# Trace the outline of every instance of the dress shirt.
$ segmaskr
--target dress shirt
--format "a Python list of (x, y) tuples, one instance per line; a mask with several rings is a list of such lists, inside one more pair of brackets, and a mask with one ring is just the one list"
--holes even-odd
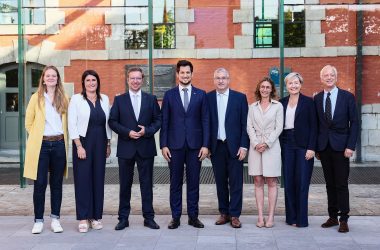
[(217, 93), (216, 97), (217, 97), (218, 118), (218, 138), (216, 138), (223, 141), (226, 139), (225, 124), (225, 118), (228, 100), (229, 94), (229, 89), (228, 89), (223, 93)]
[(44, 136), (49, 136), (62, 135), (63, 133), (61, 115), (57, 112), (55, 107), (52, 104), (47, 93), (45, 92), (44, 91), (45, 105), (45, 121)]
[[(329, 92), (331, 93), (330, 97), (331, 103), (331, 110), (332, 118), (334, 117), (334, 113), (336, 105), (337, 96), (338, 92), (338, 88), (336, 86)], [(326, 100), (328, 91), (324, 91), (323, 102), (323, 108), (325, 112)]]
[(188, 86), (184, 87), (180, 84), (179, 85), (179, 91), (183, 107), (184, 105), (184, 93), (183, 89), (186, 88), (188, 89), (187, 93), (188, 92), (189, 103), (190, 105), (191, 93), (192, 87), (190, 83)]
[(285, 125), (284, 129), (293, 129), (294, 127), (295, 113), (297, 106), (296, 104), (294, 107), (290, 107), (290, 105), (288, 105), (286, 110)]
[[(141, 89), (137, 92), (136, 93), (130, 90), (129, 89), (129, 93), (131, 100), (135, 115), (136, 119), (137, 120), (138, 120), (141, 107)], [(135, 98), (137, 98), (137, 107), (135, 107)]]

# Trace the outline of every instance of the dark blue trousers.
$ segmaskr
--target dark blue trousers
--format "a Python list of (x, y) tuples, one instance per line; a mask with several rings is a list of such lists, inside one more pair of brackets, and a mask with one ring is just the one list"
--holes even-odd
[(286, 219), (286, 224), (295, 224), (299, 227), (308, 227), (308, 196), (311, 177), (313, 169), (314, 159), (306, 160), (305, 156), (307, 149), (300, 147), (296, 145), (295, 138), (293, 130), (284, 130), (282, 140), (282, 149), (283, 169), (284, 183), (285, 197)]
[(143, 218), (148, 219), (153, 219), (155, 213), (153, 207), (153, 171), (154, 157), (148, 158), (143, 158), (136, 154), (134, 158), (128, 159), (118, 158), (119, 170), (120, 191), (119, 198), (119, 213), (118, 211), (119, 219), (128, 219), (130, 212), (131, 208), (130, 204), (131, 196), (131, 190), (133, 182), (134, 170), (135, 163), (137, 163), (137, 166), (139, 177), (142, 205)]
[(73, 144), (73, 170), (75, 189), (76, 212), (77, 220), (82, 220), (93, 219), (98, 220), (102, 219), (104, 199), (104, 190), (105, 168), (105, 145), (98, 145), (102, 150), (98, 152), (95, 152), (86, 148), (86, 159), (79, 159), (77, 153), (77, 149), (74, 142)]
[(189, 149), (186, 145), (183, 149), (177, 150), (170, 150), (171, 154), (171, 161), (169, 162), (170, 174), (170, 205), (172, 213), (172, 218), (179, 219), (182, 213), (182, 192), (184, 169), (184, 165), (186, 165), (186, 173), (187, 195), (187, 210), (189, 218), (194, 218), (198, 217), (199, 211), (198, 203), (199, 201), (199, 186), (200, 174), (201, 162), (198, 157), (199, 151), (201, 149)]
[(235, 155), (230, 155), (227, 144), (220, 141), (218, 141), (217, 147), (215, 151), (211, 156), (212, 165), (216, 183), (219, 211), (221, 214), (225, 214), (234, 217), (239, 217), (241, 213), (242, 207), (243, 176), (243, 161), (239, 161)]
[(45, 194), (48, 182), (48, 173), (50, 173), (49, 178), (50, 189), (51, 197), (51, 217), (59, 218), (62, 199), (62, 185), (64, 172), (66, 164), (66, 156), (65, 145), (64, 140), (50, 142), (52, 141), (43, 141), (40, 152), (37, 174), (37, 178), (34, 182), (33, 202), (34, 204), (35, 221), (43, 221), (43, 217), (45, 206)]

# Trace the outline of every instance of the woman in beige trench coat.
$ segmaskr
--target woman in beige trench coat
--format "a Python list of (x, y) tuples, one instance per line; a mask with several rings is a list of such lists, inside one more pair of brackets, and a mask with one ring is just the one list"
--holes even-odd
[[(255, 94), (257, 101), (249, 106), (249, 110), (247, 124), (247, 130), (250, 140), (250, 144), (248, 162), (248, 167), (249, 175), (254, 176), (255, 193), (258, 215), (257, 227), (262, 227), (264, 226), (268, 228), (273, 227), (274, 221), (274, 214), (277, 198), (277, 177), (281, 175), (281, 150), (279, 141), (279, 137), (283, 128), (283, 108), (281, 103), (275, 100), (276, 96), (276, 90), (273, 81), (269, 78), (265, 76), (258, 84), (256, 88)], [(264, 198), (264, 180), (266, 180), (268, 187), (268, 216), (266, 221), (263, 216)]]

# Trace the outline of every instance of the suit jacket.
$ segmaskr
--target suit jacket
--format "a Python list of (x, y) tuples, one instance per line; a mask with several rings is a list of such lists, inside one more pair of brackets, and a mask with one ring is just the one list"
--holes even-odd
[(328, 142), (334, 151), (343, 151), (347, 148), (355, 150), (359, 130), (358, 127), (358, 115), (354, 95), (347, 91), (338, 88), (338, 92), (334, 114), (333, 119), (330, 123), (326, 120), (323, 107), (323, 99), (324, 91), (320, 92), (314, 97), (314, 101), (317, 113), (318, 122), (317, 151), (321, 151), (326, 149)]
[[(128, 159), (133, 158), (137, 152), (142, 158), (149, 158), (157, 155), (155, 140), (154, 135), (159, 129), (161, 125), (161, 115), (160, 108), (158, 104), (156, 96), (143, 92), (141, 92), (141, 106), (138, 120), (136, 120), (129, 92), (115, 97), (113, 105), (110, 112), (109, 125), (114, 132), (118, 134), (117, 157)], [(131, 130), (138, 131), (141, 129), (137, 125), (141, 125), (145, 127), (145, 135), (137, 140), (129, 137), (129, 133)]]
[[(303, 148), (315, 151), (316, 147), (317, 133), (317, 121), (315, 107), (313, 101), (313, 99), (302, 94), (300, 94), (298, 102), (295, 113), (294, 123), (295, 137), (296, 145)], [(281, 99), (280, 100), (283, 106), (284, 112), (284, 126), (285, 122), (286, 112), (289, 100), (289, 96), (288, 96)]]
[(202, 90), (192, 86), (191, 97), (187, 112), (185, 112), (181, 99), (178, 86), (167, 91), (164, 96), (162, 104), (162, 125), (160, 133), (160, 148), (167, 147), (174, 150), (183, 148), (186, 141), (188, 147), (191, 149), (198, 149), (209, 146), (209, 114), (206, 93)]
[[(225, 123), (225, 128), (227, 144), (228, 149), (231, 156), (235, 157), (240, 147), (244, 147), (248, 150), (249, 145), (249, 141), (247, 131), (247, 124), (248, 104), (247, 100), (246, 95), (236, 91), (230, 89), (228, 99), (226, 111), (224, 125)], [(215, 90), (207, 94), (210, 114), (210, 150), (212, 154), (215, 152), (217, 145), (217, 139), (219, 122), (218, 121), (217, 95)]]

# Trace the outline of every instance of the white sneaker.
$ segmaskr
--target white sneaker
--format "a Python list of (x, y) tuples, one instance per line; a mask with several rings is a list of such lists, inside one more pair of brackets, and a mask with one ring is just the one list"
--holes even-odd
[(91, 227), (96, 230), (99, 230), (103, 228), (103, 226), (101, 220), (91, 220)]
[(43, 230), (43, 222), (35, 222), (33, 226), (32, 233), (33, 234), (40, 234)]
[(51, 224), (51, 228), (54, 233), (59, 233), (63, 232), (63, 229), (58, 219), (54, 218), (52, 218)]

